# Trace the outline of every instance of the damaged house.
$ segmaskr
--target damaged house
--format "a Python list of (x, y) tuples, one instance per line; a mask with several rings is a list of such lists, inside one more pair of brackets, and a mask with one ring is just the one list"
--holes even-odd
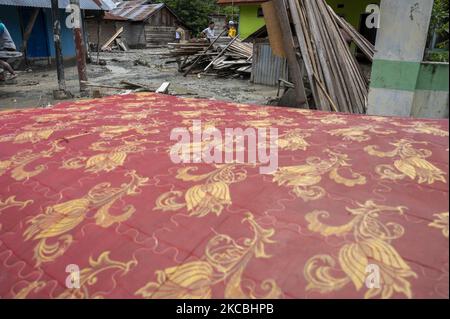
[[(50, 0), (0, 0), (0, 19), (7, 27), (18, 50), (24, 52), (25, 59), (35, 61), (42, 60), (51, 63), (55, 55), (55, 50), (53, 42), (53, 27)], [(73, 59), (76, 55), (73, 32), (64, 22), (70, 14), (66, 9), (70, 3), (70, 0), (59, 0), (59, 13), (61, 24), (61, 43), (63, 56), (65, 60)], [(80, 3), (82, 14), (83, 24), (86, 20), (83, 18), (88, 15), (97, 14), (113, 9), (116, 6), (112, 0), (81, 0)]]
[[(170, 7), (163, 3), (153, 3), (147, 0), (136, 0), (118, 3), (116, 8), (107, 12), (100, 20), (94, 18), (87, 20), (87, 25), (89, 36), (89, 43), (95, 43), (104, 44), (122, 28), (121, 40), (131, 48), (143, 48), (154, 45), (166, 44), (175, 40), (175, 30), (179, 26), (185, 29), (187, 35), (189, 30), (185, 24), (174, 12)], [(100, 24), (100, 31), (98, 28)]]

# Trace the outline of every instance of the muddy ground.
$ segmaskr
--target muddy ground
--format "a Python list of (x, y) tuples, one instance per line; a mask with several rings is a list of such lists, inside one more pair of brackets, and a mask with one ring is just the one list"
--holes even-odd
[[(175, 95), (231, 101), (242, 103), (267, 104), (271, 99), (275, 98), (277, 89), (273, 87), (252, 84), (248, 79), (222, 79), (211, 76), (201, 76), (191, 75), (184, 77), (178, 72), (176, 63), (165, 63), (175, 60), (166, 56), (167, 49), (160, 48), (156, 49), (132, 50), (125, 52), (105, 52), (100, 54), (100, 59), (106, 61), (106, 65), (88, 64), (88, 73), (89, 83), (120, 88), (122, 80), (140, 83), (155, 89), (164, 82), (171, 82), (170, 93)], [(13, 108), (42, 107), (52, 105), (58, 102), (54, 100), (52, 91), (58, 88), (56, 70), (45, 66), (33, 66), (27, 71), (18, 71), (19, 76), (15, 84), (0, 85), (0, 108), (6, 109)], [(65, 68), (66, 85), (69, 91), (75, 95), (74, 99), (79, 98), (79, 87), (77, 70), (75, 66), (70, 66)], [(90, 86), (88, 91), (99, 90), (102, 95), (116, 94), (126, 92), (121, 90), (106, 88), (98, 88)], [(96, 62), (96, 53), (92, 57)]]

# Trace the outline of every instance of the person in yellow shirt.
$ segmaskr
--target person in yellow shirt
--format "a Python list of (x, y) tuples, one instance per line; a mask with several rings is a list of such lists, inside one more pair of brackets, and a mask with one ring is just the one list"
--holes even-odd
[(237, 31), (234, 21), (230, 21), (229, 24), (228, 32), (228, 36), (232, 38), (236, 37), (237, 33)]

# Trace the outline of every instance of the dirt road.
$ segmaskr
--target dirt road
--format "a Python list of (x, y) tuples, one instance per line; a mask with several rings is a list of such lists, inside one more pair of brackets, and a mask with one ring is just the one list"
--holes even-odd
[[(88, 74), (89, 82), (106, 86), (120, 87), (120, 82), (124, 80), (144, 84), (152, 88), (157, 88), (162, 83), (167, 81), (171, 82), (170, 93), (177, 95), (231, 101), (242, 103), (267, 104), (268, 100), (276, 96), (276, 88), (251, 84), (249, 80), (235, 79), (220, 79), (213, 76), (201, 76), (191, 75), (185, 78), (178, 72), (176, 63), (165, 63), (171, 60), (164, 55), (168, 49), (159, 48), (157, 49), (133, 50), (125, 52), (117, 52), (101, 53), (100, 58), (106, 61), (106, 65), (102, 66), (94, 64), (88, 64)], [(0, 108), (44, 107), (58, 102), (53, 99), (52, 91), (57, 89), (57, 83), (56, 70), (43, 67), (35, 67), (31, 72), (21, 71), (15, 85), (0, 85)], [(76, 67), (65, 67), (67, 89), (78, 98), (79, 94), (78, 78)], [(123, 93), (123, 90), (100, 88), (101, 93), (105, 95)]]

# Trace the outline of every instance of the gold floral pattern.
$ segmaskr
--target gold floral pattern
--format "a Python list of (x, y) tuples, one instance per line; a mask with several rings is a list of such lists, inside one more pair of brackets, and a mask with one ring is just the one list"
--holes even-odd
[[(29, 226), (24, 233), (25, 241), (34, 240), (38, 241), (34, 251), (34, 258), (39, 266), (42, 263), (53, 261), (64, 253), (73, 241), (72, 235), (66, 233), (79, 225), (85, 219), (88, 212), (96, 210), (94, 217), (97, 225), (106, 228), (116, 223), (120, 223), (130, 218), (136, 211), (133, 205), (127, 205), (120, 215), (112, 215), (109, 211), (114, 204), (125, 196), (134, 196), (139, 195), (139, 188), (146, 185), (148, 178), (143, 178), (137, 175), (135, 171), (131, 171), (125, 175), (131, 177), (131, 181), (127, 184), (123, 184), (120, 188), (113, 188), (110, 183), (104, 183), (97, 185), (90, 190), (87, 195), (78, 199), (72, 200), (52, 206), (46, 208), (45, 212), (38, 215), (32, 218), (28, 221)], [(48, 243), (49, 239), (56, 239), (55, 243)]]
[(437, 218), (434, 221), (428, 225), (431, 227), (435, 227), (433, 228), (441, 229), (443, 234), (446, 238), (449, 238), (449, 212), (446, 212), (442, 213), (433, 215)]
[(390, 222), (385, 224), (379, 220), (380, 215), (396, 213), (402, 215), (406, 207), (394, 207), (379, 205), (372, 201), (368, 201), (364, 204), (360, 204), (355, 208), (346, 208), (351, 215), (350, 221), (344, 225), (334, 226), (324, 224), (321, 219), (330, 217), (330, 213), (323, 211), (314, 211), (306, 215), (309, 230), (326, 237), (334, 236), (348, 238), (350, 242), (342, 246), (339, 251), (338, 262), (342, 275), (338, 277), (336, 273), (336, 261), (331, 255), (317, 255), (308, 260), (304, 269), (304, 275), (308, 282), (306, 289), (322, 293), (327, 293), (339, 290), (351, 282), (358, 291), (364, 288), (367, 276), (366, 268), (371, 264), (376, 264), (380, 270), (380, 288), (367, 288), (364, 298), (373, 298), (379, 296), (383, 298), (390, 298), (396, 293), (404, 294), (407, 298), (412, 298), (411, 284), (407, 278), (417, 278), (417, 274), (412, 271), (410, 267), (392, 245), (392, 241), (401, 238), (404, 233), (404, 228), (399, 224)]
[(11, 177), (17, 181), (27, 180), (32, 177), (36, 176), (43, 172), (46, 168), (44, 164), (37, 165), (31, 170), (26, 168), (35, 161), (42, 159), (49, 158), (62, 151), (66, 148), (57, 141), (50, 143), (50, 148), (47, 150), (39, 152), (35, 152), (31, 149), (27, 149), (19, 152), (8, 160), (4, 161), (0, 161), (0, 177), (8, 171), (12, 172), (11, 173)]
[(383, 129), (382, 127), (375, 125), (362, 125), (360, 126), (353, 126), (349, 128), (345, 128), (328, 131), (329, 134), (333, 136), (338, 136), (343, 137), (344, 140), (349, 141), (363, 142), (371, 139), (371, 133), (379, 135), (388, 135), (396, 133), (396, 131)]
[[(353, 187), (357, 185), (364, 185), (366, 182), (366, 177), (358, 173), (353, 172), (350, 167), (348, 155), (335, 152), (329, 150), (325, 150), (329, 158), (324, 160), (318, 157), (311, 157), (306, 160), (306, 164), (297, 166), (285, 167), (280, 167), (274, 174), (273, 182), (277, 182), (279, 186), (286, 186), (292, 188), (294, 193), (305, 201), (310, 201), (319, 199), (325, 196), (326, 192), (324, 188), (319, 185), (324, 175), (328, 174), (329, 178), (337, 183), (349, 187)], [(343, 177), (339, 171), (346, 167), (350, 172), (351, 178)]]
[(30, 142), (32, 143), (36, 143), (45, 140), (49, 139), (50, 136), (54, 133), (54, 129), (42, 129), (40, 130), (28, 130), (23, 132), (19, 134), (14, 134), (2, 136), (0, 138), (0, 143), (5, 142), (11, 142), (11, 141), (16, 144), (21, 144)]
[[(95, 285), (98, 281), (98, 277), (101, 273), (114, 270), (114, 275), (126, 276), (131, 269), (133, 267), (137, 265), (137, 260), (132, 260), (127, 262), (115, 261), (110, 258), (110, 251), (105, 251), (96, 259), (89, 257), (89, 267), (80, 270), (79, 277), (79, 281), (80, 287), (72, 289), (68, 288), (54, 298), (61, 299), (97, 299), (104, 298), (103, 292), (99, 292), (91, 294), (89, 291), (89, 287)], [(48, 286), (48, 282), (41, 280), (28, 282), (27, 285), (14, 295), (14, 299), (25, 299), (31, 294), (36, 293)]]
[(305, 140), (311, 136), (311, 130), (299, 129), (293, 129), (295, 130), (290, 130), (284, 134), (280, 135), (278, 139), (278, 147), (284, 150), (296, 151), (300, 150), (304, 151), (311, 145)]
[(12, 196), (3, 201), (0, 198), (0, 216), (3, 210), (4, 212), (5, 210), (13, 207), (17, 207), (21, 210), (33, 203), (33, 200), (19, 201), (17, 201), (15, 196)]
[(378, 146), (374, 145), (367, 146), (364, 149), (369, 155), (384, 158), (398, 158), (393, 165), (380, 165), (376, 167), (376, 172), (380, 175), (382, 179), (399, 180), (409, 177), (412, 180), (416, 180), (420, 184), (426, 183), (431, 185), (437, 181), (440, 181), (446, 183), (445, 173), (426, 159), (432, 156), (432, 151), (425, 149), (415, 149), (414, 144), (428, 145), (426, 142), (419, 142), (403, 139), (389, 144), (395, 147), (393, 150), (386, 152), (378, 150)]
[(80, 284), (80, 288), (67, 289), (56, 298), (61, 299), (96, 299), (103, 298), (102, 292), (90, 294), (89, 287), (96, 284), (98, 280), (98, 275), (103, 272), (113, 270), (121, 276), (127, 275), (131, 268), (137, 265), (137, 260), (132, 260), (127, 262), (115, 261), (110, 258), (110, 251), (104, 251), (96, 260), (91, 257), (89, 260), (89, 267), (82, 269), (79, 276)]
[[(170, 191), (161, 195), (157, 200), (155, 210), (170, 211), (175, 211), (186, 208), (190, 216), (203, 217), (211, 213), (216, 215), (220, 215), (225, 206), (232, 204), (229, 186), (232, 184), (241, 182), (245, 180), (247, 176), (245, 169), (236, 164), (225, 164), (221, 165), (217, 165), (213, 171), (204, 174), (196, 175), (190, 173), (197, 171), (197, 167), (188, 167), (179, 169), (176, 178), (183, 181), (199, 183), (189, 188), (184, 194), (180, 191)], [(180, 202), (179, 199), (184, 197), (184, 201)]]
[(247, 127), (260, 128), (266, 128), (284, 126), (295, 126), (293, 119), (285, 117), (281, 117), (277, 119), (266, 118), (260, 119), (246, 120), (241, 122), (242, 125)]
[(172, 267), (156, 271), (156, 281), (148, 283), (135, 293), (145, 298), (162, 299), (208, 299), (212, 297), (212, 288), (220, 283), (225, 283), (224, 298), (244, 299), (251, 298), (266, 298), (270, 299), (283, 297), (281, 290), (273, 279), (263, 281), (261, 288), (265, 291), (265, 295), (258, 295), (255, 291), (253, 285), (243, 286), (242, 277), (246, 267), (252, 258), (272, 258), (266, 252), (265, 245), (276, 243), (271, 239), (274, 234), (274, 229), (265, 229), (258, 224), (251, 213), (247, 213), (246, 217), (243, 221), (249, 223), (253, 231), (253, 238), (245, 238), (241, 243), (227, 235), (219, 234), (213, 237), (207, 244), (203, 258), (199, 260), (185, 263), (176, 267)]
[[(0, 298), (316, 298), (448, 298), (448, 120), (424, 120), (362, 116), (194, 99), (182, 99), (168, 95), (144, 93), (106, 97), (101, 99), (64, 102), (51, 108), (1, 112), (0, 121), (0, 273), (8, 274), (0, 286)], [(226, 128), (278, 128), (278, 169), (269, 176), (257, 172), (269, 154), (258, 153), (261, 164), (244, 164), (240, 159), (226, 164), (212, 164), (207, 160), (248, 146), (236, 137), (232, 146), (213, 135), (182, 149), (195, 160), (174, 165), (171, 151), (176, 141), (170, 141), (171, 131), (181, 126), (195, 133), (201, 119), (201, 129), (218, 128), (222, 134)], [(68, 289), (63, 279), (80, 279), (81, 289)], [(371, 288), (374, 265), (380, 288)], [(80, 276), (71, 277), (74, 264), (79, 266)], [(195, 158), (201, 150), (203, 154), (201, 163)], [(267, 147), (267, 139), (256, 145)]]
[(156, 127), (160, 125), (158, 123), (144, 124), (136, 123), (138, 124), (120, 125), (112, 125), (102, 126), (95, 129), (94, 132), (99, 133), (100, 137), (107, 139), (112, 139), (116, 137), (120, 136), (126, 133), (130, 133), (130, 134), (134, 133), (140, 135), (146, 135), (159, 133), (159, 131)]
[(342, 116), (341, 116), (334, 114), (323, 114), (319, 116), (308, 116), (307, 118), (309, 119), (311, 124), (323, 124), (330, 125), (343, 124), (347, 124), (347, 123), (346, 119)]
[(85, 172), (98, 173), (103, 171), (108, 172), (115, 170), (118, 167), (123, 165), (129, 154), (141, 152), (145, 150), (145, 148), (142, 144), (148, 143), (146, 140), (140, 140), (136, 141), (124, 141), (123, 145), (115, 146), (109, 146), (109, 142), (96, 142), (89, 148), (92, 150), (101, 152), (101, 153), (88, 157), (76, 157), (63, 162), (62, 168), (67, 169), (77, 169), (84, 168)]
[(405, 123), (393, 122), (394, 126), (402, 127), (405, 132), (412, 133), (419, 133), (426, 134), (443, 137), (447, 137), (449, 136), (449, 132), (444, 130), (438, 126), (436, 125), (424, 122), (414, 122), (406, 124)]

